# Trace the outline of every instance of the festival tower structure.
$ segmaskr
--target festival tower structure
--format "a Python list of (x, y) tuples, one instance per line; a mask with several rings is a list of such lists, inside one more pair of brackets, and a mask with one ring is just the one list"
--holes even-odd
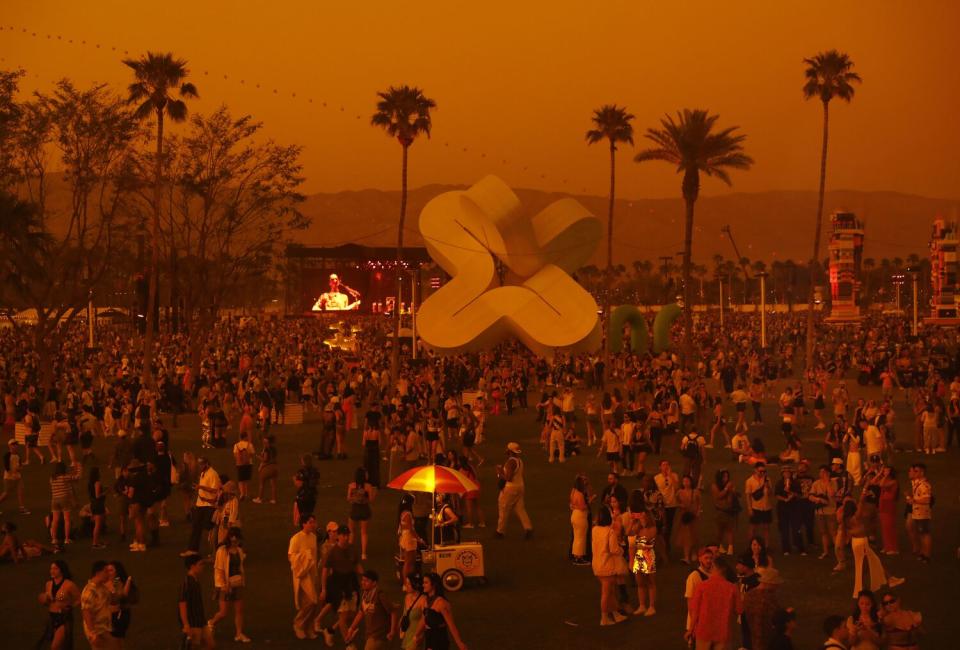
[(829, 277), (831, 293), (831, 306), (830, 315), (826, 320), (830, 322), (856, 322), (861, 319), (859, 290), (864, 238), (864, 224), (851, 212), (837, 211), (831, 217), (831, 237), (829, 245)]
[(955, 325), (960, 323), (960, 277), (957, 254), (958, 248), (958, 226), (956, 220), (948, 221), (939, 216), (934, 220), (930, 244), (931, 276), (932, 289), (931, 316), (924, 321), (932, 324)]

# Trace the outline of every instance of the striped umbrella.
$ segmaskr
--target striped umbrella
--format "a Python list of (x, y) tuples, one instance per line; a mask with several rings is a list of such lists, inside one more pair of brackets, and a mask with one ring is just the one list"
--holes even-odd
[(479, 490), (477, 483), (462, 473), (451, 468), (439, 465), (427, 465), (413, 468), (401, 474), (388, 483), (387, 487), (399, 490), (416, 492), (465, 494)]

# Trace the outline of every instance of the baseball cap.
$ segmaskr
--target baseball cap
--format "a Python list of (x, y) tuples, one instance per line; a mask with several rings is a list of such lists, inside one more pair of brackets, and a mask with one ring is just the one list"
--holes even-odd
[(506, 447), (507, 451), (520, 455), (522, 452), (521, 448), (519, 444), (515, 442), (509, 442)]
[(831, 465), (838, 464), (842, 465), (843, 463), (843, 459), (839, 457), (833, 457), (831, 461)]

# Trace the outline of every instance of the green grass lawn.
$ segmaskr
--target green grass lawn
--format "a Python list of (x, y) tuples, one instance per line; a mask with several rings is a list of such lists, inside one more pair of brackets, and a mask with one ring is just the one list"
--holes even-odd
[[(537, 442), (539, 430), (532, 411), (488, 419), (487, 440), (479, 451), (488, 459), (480, 471), (488, 528), (465, 531), (465, 539), (479, 539), (484, 545), (488, 585), (470, 587), (450, 597), (459, 628), (470, 648), (681, 648), (685, 609), (682, 596), (687, 566), (661, 562), (657, 579), (659, 590), (658, 615), (603, 629), (599, 627), (599, 588), (589, 568), (570, 565), (566, 557), (569, 539), (568, 495), (575, 472), (586, 471), (598, 491), (605, 481), (606, 465), (591, 452), (560, 465), (549, 465)], [(256, 648), (305, 647), (292, 634), (293, 599), (286, 550), (291, 533), (292, 482), (299, 454), (316, 448), (319, 426), (310, 420), (303, 426), (277, 428), (281, 471), (280, 502), (275, 506), (244, 503), (242, 514), (247, 549), (246, 632)], [(179, 552), (184, 549), (188, 531), (177, 496), (170, 498), (173, 526), (162, 530), (162, 545), (145, 553), (130, 553), (114, 534), (108, 538), (109, 549), (95, 552), (81, 539), (59, 556), (69, 563), (81, 588), (86, 581), (93, 559), (120, 559), (141, 586), (141, 602), (135, 609), (127, 647), (147, 650), (177, 648), (179, 625), (176, 615), (177, 592), (183, 573)], [(933, 564), (924, 567), (907, 555), (882, 559), (889, 572), (908, 579), (900, 590), (905, 608), (923, 611), (928, 633), (923, 648), (949, 648), (948, 622), (955, 610), (958, 564), (955, 559), (958, 519), (956, 449), (930, 458), (906, 452), (896, 457), (903, 481), (907, 464), (924, 457), (938, 497), (935, 511)], [(775, 554), (775, 562), (787, 581), (780, 591), (780, 603), (798, 608), (800, 624), (797, 648), (819, 647), (821, 620), (829, 614), (850, 612), (853, 572), (831, 575), (832, 560)], [(46, 615), (36, 599), (48, 574), (48, 559), (0, 567), (0, 648), (31, 648), (43, 630)], [(525, 451), (528, 510), (535, 524), (535, 539), (524, 542), (518, 522), (512, 521), (506, 540), (493, 539), (496, 513), (494, 464), (502, 461), (505, 442), (520, 441)], [(369, 566), (381, 572), (383, 586), (398, 600), (401, 591), (392, 576), (397, 492), (383, 490), (374, 505)], [(352, 434), (350, 460), (319, 462), (321, 477), (317, 513), (321, 526), (329, 519), (346, 519), (345, 488), (359, 462), (359, 433)], [(48, 503), (48, 467), (32, 465), (25, 470), (30, 517), (18, 516), (10, 500), (1, 505), (6, 517), (19, 523), (21, 537), (48, 540), (40, 519)], [(197, 418), (187, 417), (172, 434), (174, 452), (200, 451)], [(722, 466), (731, 468), (741, 489), (748, 470), (728, 462), (726, 449), (708, 450), (706, 476)], [(820, 464), (824, 451), (807, 423), (805, 454)], [(215, 468), (233, 475), (232, 457), (226, 449), (208, 453)], [(773, 452), (783, 446), (776, 423), (761, 429)], [(701, 521), (701, 540), (713, 538), (713, 508), (708, 505)], [(898, 403), (899, 439), (913, 440), (906, 421), (907, 407)], [(232, 620), (226, 620), (218, 628), (219, 645), (233, 646)], [(675, 439), (666, 439), (667, 457), (681, 467)], [(111, 442), (97, 439), (96, 455), (107, 458)], [(738, 532), (737, 550), (744, 548), (747, 527), (744, 519)], [(212, 574), (205, 572), (204, 587), (212, 593)], [(624, 480), (628, 490), (638, 486), (637, 478)], [(773, 423), (775, 414), (771, 404), (764, 416)], [(81, 635), (77, 616), (78, 647), (86, 647)], [(208, 617), (215, 604), (208, 600)]]

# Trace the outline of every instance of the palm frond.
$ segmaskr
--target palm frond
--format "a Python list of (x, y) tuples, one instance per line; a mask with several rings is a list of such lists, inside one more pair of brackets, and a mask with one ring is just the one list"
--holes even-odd
[(167, 102), (166, 107), (166, 114), (175, 122), (183, 122), (187, 116), (187, 108), (185, 103), (181, 100), (172, 100)]
[(199, 96), (198, 92), (194, 84), (189, 82), (181, 84), (179, 92), (181, 97), (190, 98), (198, 98)]

